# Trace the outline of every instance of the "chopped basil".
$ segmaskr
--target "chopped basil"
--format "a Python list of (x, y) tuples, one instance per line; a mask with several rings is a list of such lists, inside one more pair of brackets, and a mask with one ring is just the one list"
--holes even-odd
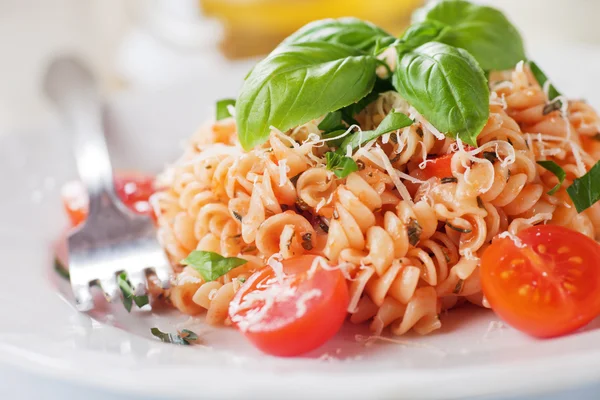
[(232, 210), (232, 215), (233, 213), (234, 218), (241, 222), (242, 222), (242, 216), (238, 213), (237, 212)]
[(456, 284), (454, 289), (453, 290), (453, 294), (457, 294), (458, 296), (462, 290), (464, 284), (464, 280), (463, 279), (459, 279)]
[(302, 235), (302, 246), (304, 249), (308, 251), (312, 250), (313, 247), (312, 242), (312, 234), (310, 233), (304, 233), (306, 234)]
[(238, 282), (243, 283), (245, 283), (247, 279), (245, 278), (238, 278)]
[(168, 343), (180, 345), (189, 345), (193, 342), (199, 339), (198, 335), (190, 330), (184, 329), (177, 333), (178, 334), (165, 333), (161, 331), (157, 328), (151, 328), (152, 335), (156, 337), (165, 343)]
[(549, 114), (555, 111), (560, 110), (562, 106), (562, 102), (560, 100), (556, 100), (551, 102), (544, 106), (542, 113), (545, 115)]
[(477, 201), (478, 207), (483, 209), (484, 207), (485, 209), (485, 206), (483, 202), (483, 201), (480, 196), (477, 196)]
[(233, 99), (223, 99), (216, 102), (216, 119), (217, 121), (222, 120), (228, 118), (232, 116), (230, 112), (229, 111), (228, 106), (232, 106), (235, 107), (236, 101)]
[(446, 225), (450, 228), (458, 232), (463, 233), (470, 233), (473, 231), (470, 229), (461, 228), (451, 224), (450, 222), (446, 222)]
[(60, 261), (58, 257), (55, 257), (54, 262), (54, 268), (58, 275), (67, 280), (70, 280), (70, 273), (69, 271), (64, 264)]
[[(537, 81), (543, 89), (548, 79), (546, 75), (539, 67), (535, 62), (529, 61), (528, 63), (531, 71)], [(550, 84), (548, 90), (548, 98), (553, 101), (556, 97), (561, 96), (561, 93), (553, 86), (555, 85)]]
[(117, 276), (117, 282), (121, 291), (123, 295), (123, 304), (125, 308), (128, 312), (131, 312), (133, 302), (140, 308), (150, 303), (147, 295), (142, 296), (138, 296), (134, 294), (134, 289), (129, 281), (125, 272), (123, 272)]
[(581, 212), (590, 207), (598, 201), (600, 200), (600, 160), (583, 176), (573, 181), (572, 185), (567, 188), (567, 192), (572, 200), (578, 212)]
[(482, 154), (484, 158), (492, 163), (495, 163), (498, 159), (497, 154), (494, 152), (483, 152)]
[(419, 242), (420, 238), (420, 236), (423, 230), (418, 221), (414, 219), (410, 219), (409, 223), (407, 226), (407, 233), (410, 245), (415, 246)]
[(330, 232), (329, 231), (329, 227), (326, 222), (324, 218), (325, 217), (319, 217), (319, 219), (318, 226), (326, 233)]
[(335, 175), (339, 178), (346, 178), (349, 174), (358, 170), (358, 167), (356, 163), (352, 158), (345, 156), (339, 154), (334, 152), (326, 152), (326, 158), (327, 162), (326, 167), (329, 170), (333, 171)]
[(346, 154), (349, 145), (353, 151), (360, 146), (387, 133), (389, 133), (408, 126), (412, 125), (414, 121), (404, 114), (396, 111), (392, 110), (382, 121), (376, 129), (367, 131), (357, 132), (351, 135), (347, 136), (337, 151), (340, 154)]
[(446, 178), (442, 178), (441, 181), (442, 184), (450, 183), (454, 183), (458, 182), (458, 179), (455, 177), (444, 177)]
[(342, 129), (336, 130), (322, 134), (322, 139), (329, 139), (336, 138), (336, 139), (327, 141), (327, 145), (331, 148), (333, 147), (337, 148), (341, 147), (340, 146), (343, 142), (345, 138), (345, 136), (341, 137), (338, 137), (344, 134), (347, 130), (346, 128)]
[(224, 257), (215, 252), (195, 250), (191, 252), (188, 257), (181, 261), (182, 264), (194, 268), (203, 278), (206, 282), (213, 281), (235, 268), (247, 263), (247, 260), (235, 257)]
[(551, 172), (557, 177), (559, 181), (552, 189), (547, 192), (548, 195), (552, 195), (557, 192), (566, 178), (566, 174), (563, 168), (561, 168), (558, 164), (553, 161), (537, 161), (537, 165), (538, 164), (547, 170)]
[(325, 133), (339, 130), (343, 130), (345, 129), (342, 123), (342, 112), (338, 110), (330, 113), (326, 115), (324, 119), (319, 123), (318, 128), (322, 131), (327, 132)]

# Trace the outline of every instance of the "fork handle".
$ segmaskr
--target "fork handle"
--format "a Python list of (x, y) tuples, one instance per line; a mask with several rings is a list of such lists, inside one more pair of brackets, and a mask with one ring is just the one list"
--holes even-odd
[(89, 194), (90, 210), (96, 208), (102, 198), (106, 196), (115, 199), (115, 194), (112, 168), (104, 133), (104, 117), (102, 101), (93, 75), (83, 62), (75, 58), (66, 56), (58, 58), (51, 62), (46, 74), (44, 83), (45, 91), (55, 104), (62, 115), (71, 134), (74, 153), (79, 174)]

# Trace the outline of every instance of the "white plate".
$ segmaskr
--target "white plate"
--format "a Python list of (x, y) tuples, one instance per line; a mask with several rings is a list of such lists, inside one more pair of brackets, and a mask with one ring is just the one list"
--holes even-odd
[[(255, 397), (272, 398), (454, 398), (490, 394), (509, 394), (548, 391), (600, 380), (600, 321), (596, 321), (582, 332), (553, 340), (540, 341), (529, 338), (509, 328), (494, 329), (497, 319), (492, 312), (471, 308), (456, 310), (442, 317), (444, 329), (428, 337), (405, 336), (397, 343), (377, 343), (367, 346), (355, 340), (355, 334), (366, 335), (365, 327), (349, 326), (325, 347), (303, 358), (280, 359), (259, 354), (232, 329), (195, 327), (208, 346), (174, 346), (160, 343), (149, 335), (149, 327), (157, 326), (166, 331), (174, 331), (185, 318), (166, 313), (135, 312), (128, 316), (120, 305), (101, 307), (90, 315), (80, 314), (73, 308), (67, 284), (53, 272), (51, 244), (66, 224), (58, 196), (59, 185), (75, 176), (72, 159), (65, 136), (55, 127), (36, 132), (0, 136), (0, 252), (1, 256), (0, 279), (3, 284), (0, 293), (0, 361), (57, 378), (138, 394), (200, 396), (206, 398)], [(213, 99), (233, 94), (241, 75), (238, 71), (227, 74), (199, 77), (195, 84), (159, 93), (118, 99), (111, 104), (112, 126), (110, 137), (117, 167), (155, 170), (178, 155), (180, 140), (188, 136), (208, 113)], [(591, 83), (600, 67), (598, 49), (570, 50), (552, 50), (537, 57), (562, 90), (574, 96), (586, 96), (599, 106), (598, 85)]]

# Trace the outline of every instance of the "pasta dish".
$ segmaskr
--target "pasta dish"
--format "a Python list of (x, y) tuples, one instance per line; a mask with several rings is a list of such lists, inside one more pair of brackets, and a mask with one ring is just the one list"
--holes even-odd
[(500, 11), (460, 0), (434, 1), (415, 13), (409, 29), (398, 39), (366, 21), (350, 18), (312, 22), (286, 39), (248, 74), (237, 98), (218, 101), (215, 120), (203, 125), (187, 144), (183, 155), (156, 178), (143, 198), (128, 202), (156, 216), (159, 238), (177, 273), (170, 289), (149, 287), (155, 301), (167, 301), (184, 314), (203, 315), (209, 324), (233, 326), (264, 352), (281, 356), (297, 355), (317, 348), (337, 332), (345, 320), (367, 325), (374, 334), (402, 335), (411, 330), (421, 334), (433, 334), (441, 327), (440, 312), (469, 303), (492, 309), (511, 326), (537, 337), (551, 337), (574, 331), (600, 314), (600, 214), (600, 118), (586, 101), (566, 98), (550, 81), (535, 62), (527, 58), (520, 35)]

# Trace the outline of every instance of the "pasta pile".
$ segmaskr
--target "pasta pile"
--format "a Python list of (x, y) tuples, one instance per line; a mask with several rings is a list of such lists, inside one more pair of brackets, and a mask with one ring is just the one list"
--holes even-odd
[[(226, 309), (243, 280), (265, 265), (305, 253), (321, 255), (328, 264), (344, 270), (350, 292), (350, 322), (370, 324), (370, 329), (378, 335), (388, 326), (393, 334), (402, 335), (411, 329), (423, 335), (440, 328), (439, 312), (466, 302), (488, 307), (479, 282), (479, 263), (481, 254), (497, 235), (512, 237), (522, 229), (542, 223), (563, 225), (592, 237), (600, 238), (600, 209), (598, 204), (578, 215), (565, 189), (574, 179), (585, 174), (600, 157), (597, 135), (600, 127), (599, 117), (586, 102), (561, 99), (561, 107), (548, 108), (548, 92), (537, 83), (527, 65), (521, 62), (513, 70), (491, 74), (490, 120), (477, 139), (476, 149), (442, 135), (395, 92), (383, 93), (356, 117), (358, 124), (347, 131), (374, 129), (392, 109), (410, 115), (416, 123), (367, 143), (352, 155), (360, 169), (342, 179), (326, 168), (324, 157), (329, 142), (321, 137), (317, 119), (284, 133), (273, 129), (268, 142), (246, 153), (239, 144), (233, 117), (207, 125), (194, 136), (181, 159), (167, 169), (158, 180), (163, 189), (152, 197), (158, 216), (160, 240), (179, 273), (168, 295), (174, 307), (191, 316), (207, 310), (207, 321), (212, 324), (228, 323)], [(179, 264), (193, 250), (213, 251), (225, 257), (237, 256), (248, 261), (215, 281), (205, 282), (194, 269)], [(435, 155), (451, 154), (452, 177), (424, 179), (423, 170)], [(556, 193), (547, 194), (558, 182), (556, 176), (535, 163), (540, 160), (553, 160), (567, 172), (566, 180)]]

